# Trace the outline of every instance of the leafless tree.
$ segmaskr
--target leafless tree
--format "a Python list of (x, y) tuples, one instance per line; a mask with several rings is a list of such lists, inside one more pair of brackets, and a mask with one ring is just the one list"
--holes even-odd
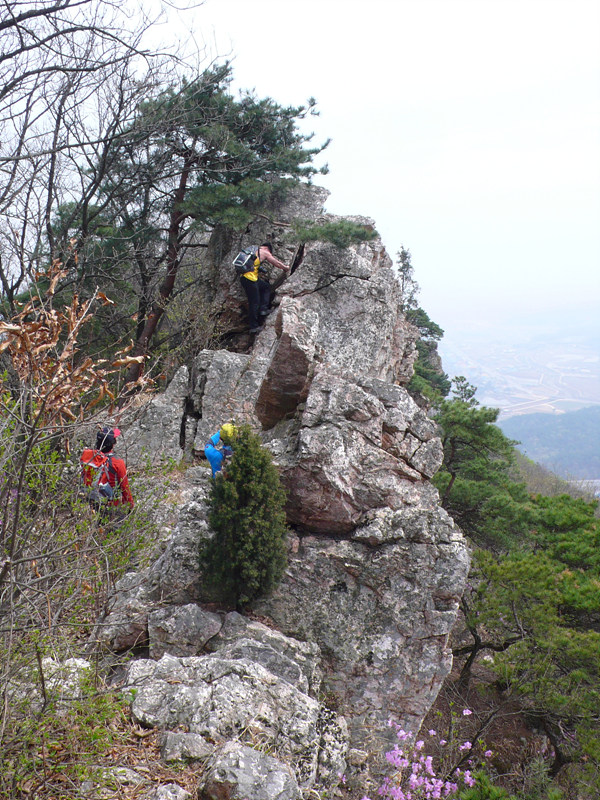
[[(141, 16), (138, 26), (125, 35), (124, 9), (113, 0), (43, 0), (21, 3), (16, 0), (0, 0), (2, 41), (0, 57), (0, 217), (0, 281), (3, 298), (11, 314), (15, 314), (17, 298), (54, 258), (62, 262), (68, 274), (61, 287), (64, 292), (93, 292), (97, 285), (120, 296), (120, 302), (97, 322), (100, 328), (110, 328), (113, 339), (134, 337), (137, 356), (145, 356), (173, 297), (182, 264), (206, 245), (211, 231), (220, 224), (243, 230), (257, 211), (264, 212), (271, 198), (318, 171), (311, 165), (312, 157), (323, 148), (305, 148), (311, 137), (298, 133), (297, 121), (313, 111), (314, 101), (299, 107), (282, 107), (269, 99), (259, 100), (249, 91), (235, 98), (229, 90), (231, 75), (228, 64), (202, 66), (197, 54), (190, 67), (167, 54), (152, 54), (142, 48), (143, 35), (151, 21)], [(136, 362), (127, 373), (129, 382), (136, 385), (145, 370)]]
[[(129, 9), (108, 0), (39, 0), (35, 2), (0, 0), (0, 218), (0, 278), (3, 296), (13, 311), (15, 298), (40, 268), (48, 264), (66, 244), (56, 241), (54, 218), (58, 208), (69, 209), (78, 217), (78, 227), (87, 232), (94, 216), (101, 212), (90, 204), (108, 166), (109, 147), (130, 116), (166, 59), (143, 48), (142, 39), (152, 22), (140, 9)], [(131, 25), (127, 11), (131, 12), (136, 24)], [(63, 230), (70, 228), (66, 219)]]

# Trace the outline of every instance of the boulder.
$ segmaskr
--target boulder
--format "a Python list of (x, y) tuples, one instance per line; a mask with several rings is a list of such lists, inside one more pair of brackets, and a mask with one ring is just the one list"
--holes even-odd
[(231, 612), (226, 615), (219, 633), (207, 643), (207, 649), (229, 657), (246, 657), (251, 655), (251, 660), (256, 660), (268, 669), (312, 696), (316, 695), (320, 689), (322, 674), (320, 665), (321, 659), (321, 652), (317, 644), (288, 637), (279, 632), (255, 620), (251, 620), (236, 612)]
[(153, 789), (148, 793), (144, 795), (137, 795), (140, 800), (192, 800), (192, 795), (186, 790), (174, 783), (170, 783), (161, 785)]
[[(126, 684), (133, 697), (131, 706), (134, 719), (141, 724), (165, 731), (184, 730), (214, 741), (236, 738), (260, 742), (294, 765), (297, 777), (302, 785), (310, 787), (318, 780), (325, 783), (345, 767), (343, 756), (347, 746), (347, 730), (343, 718), (334, 717), (315, 700), (259, 664), (245, 659), (224, 658), (218, 654), (202, 657), (176, 658), (166, 654), (157, 662), (150, 660), (136, 660), (129, 666)], [(326, 738), (321, 735), (325, 727), (328, 734)], [(328, 751), (325, 756), (321, 752), (325, 747)]]
[(72, 711), (73, 703), (84, 698), (84, 686), (89, 680), (93, 669), (89, 661), (79, 658), (68, 658), (62, 661), (45, 655), (38, 666), (18, 671), (10, 676), (3, 688), (7, 702), (18, 703), (26, 701), (31, 714), (41, 713), (50, 701), (59, 715), (67, 715)]
[[(124, 796), (128, 789), (134, 791), (136, 796), (144, 800), (157, 800), (156, 790), (150, 787), (150, 781), (148, 777), (133, 769), (123, 766), (107, 768), (98, 767), (93, 770), (93, 777), (83, 781), (80, 786), (79, 795), (92, 800), (111, 800), (116, 797)], [(173, 799), (184, 800), (185, 795), (171, 795)], [(166, 800), (170, 795), (162, 795)]]
[(203, 650), (207, 642), (219, 632), (222, 626), (222, 621), (219, 615), (205, 611), (196, 604), (187, 604), (183, 606), (169, 606), (148, 613), (148, 626), (149, 654), (151, 658), (158, 659), (166, 652), (178, 656), (197, 655)]
[(199, 790), (199, 800), (276, 800), (299, 800), (302, 796), (297, 782), (291, 769), (281, 762), (271, 756), (253, 749), (238, 742), (229, 742), (216, 753), (209, 764), (207, 774)]
[(180, 761), (205, 760), (214, 752), (214, 746), (208, 742), (200, 734), (182, 732), (166, 731), (161, 736), (160, 742), (161, 752), (161, 757), (166, 761)]

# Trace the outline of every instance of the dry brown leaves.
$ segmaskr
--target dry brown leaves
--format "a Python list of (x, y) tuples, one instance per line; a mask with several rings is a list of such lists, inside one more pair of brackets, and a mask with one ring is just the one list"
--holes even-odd
[(91, 298), (83, 302), (75, 294), (70, 305), (59, 311), (53, 307), (54, 294), (59, 280), (68, 276), (60, 261), (54, 261), (43, 278), (50, 282), (44, 296), (34, 293), (10, 322), (0, 321), (0, 353), (7, 351), (22, 385), (27, 387), (44, 423), (59, 425), (83, 419), (88, 412), (101, 402), (108, 400), (111, 407), (116, 401), (111, 380), (119, 372), (133, 363), (141, 363), (143, 356), (129, 356), (133, 342), (115, 354), (114, 359), (96, 361), (79, 353), (77, 342), (82, 326), (92, 320), (95, 304), (109, 305), (113, 302), (97, 289)]

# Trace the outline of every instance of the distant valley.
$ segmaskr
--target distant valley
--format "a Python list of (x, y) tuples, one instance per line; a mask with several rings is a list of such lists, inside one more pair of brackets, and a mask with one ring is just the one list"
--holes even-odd
[(463, 375), (478, 388), (477, 397), (480, 404), (501, 409), (501, 418), (537, 412), (561, 413), (600, 404), (600, 335), (594, 331), (548, 333), (535, 331), (519, 338), (513, 328), (500, 336), (497, 331), (474, 328), (469, 332), (447, 333), (441, 343), (440, 348), (444, 369), (450, 377)]
[(499, 425), (507, 435), (521, 442), (519, 449), (532, 459), (564, 477), (600, 480), (600, 325), (597, 320), (587, 319), (568, 321), (557, 316), (546, 320), (506, 321), (495, 326), (485, 323), (461, 329), (447, 330), (439, 348), (444, 369), (450, 377), (464, 375), (477, 389), (476, 397), (482, 405), (500, 409)]

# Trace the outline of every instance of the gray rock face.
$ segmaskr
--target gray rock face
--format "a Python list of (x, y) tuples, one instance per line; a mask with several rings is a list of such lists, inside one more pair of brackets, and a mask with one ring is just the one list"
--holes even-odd
[(352, 744), (362, 747), (368, 746), (367, 733), (388, 738), (387, 720), (392, 717), (409, 730), (416, 730), (423, 716), (423, 709), (430, 707), (452, 662), (445, 643), (457, 613), (456, 585), (465, 582), (469, 562), (461, 535), (442, 511), (409, 508), (396, 511), (382, 510), (345, 541), (308, 535), (291, 543), (286, 579), (272, 597), (258, 602), (255, 607), (260, 614), (269, 615), (283, 632), (318, 642), (328, 661), (327, 687), (339, 700), (350, 727)]
[(208, 774), (199, 791), (200, 800), (280, 800), (300, 800), (301, 793), (293, 773), (278, 760), (237, 742), (232, 742), (225, 745), (213, 758), (208, 769)]
[(165, 653), (182, 656), (199, 654), (211, 638), (218, 634), (222, 626), (222, 620), (218, 615), (205, 611), (195, 604), (188, 604), (184, 606), (167, 607), (148, 613), (148, 626), (149, 654), (151, 658), (158, 659)]
[[(401, 298), (400, 287), (392, 267), (392, 262), (379, 240), (341, 250), (331, 245), (319, 244), (311, 245), (301, 265), (281, 288), (279, 294), (295, 307), (300, 315), (313, 314), (318, 320), (315, 345), (318, 349), (321, 368), (338, 375), (353, 379), (369, 375), (391, 383), (398, 382), (405, 383), (410, 379), (415, 358), (414, 331), (399, 314)], [(357, 222), (372, 226), (372, 221), (364, 218), (352, 218)]]
[(261, 742), (294, 767), (295, 774), (303, 785), (310, 787), (318, 780), (326, 783), (345, 768), (344, 755), (347, 748), (347, 730), (343, 719), (331, 714), (315, 700), (258, 663), (242, 658), (226, 658), (218, 654), (202, 657), (176, 658), (166, 654), (157, 662), (150, 660), (133, 661), (128, 670), (127, 687), (133, 691), (132, 714), (140, 724), (168, 731), (183, 729), (213, 741), (235, 738)]
[[(336, 379), (324, 371), (314, 378), (302, 415), (295, 451), (282, 453), (278, 458), (289, 495), (288, 514), (290, 521), (309, 531), (327, 534), (349, 534), (365, 517), (367, 511), (384, 507), (400, 508), (408, 504), (431, 508), (437, 505), (437, 496), (426, 481), (438, 470), (443, 452), (434, 424), (428, 420), (403, 388), (376, 379), (360, 383)], [(274, 441), (276, 453), (282, 448)]]
[[(166, 612), (164, 607), (202, 602), (202, 577), (198, 571), (198, 543), (209, 534), (206, 506), (209, 473), (200, 466), (188, 470), (190, 484), (183, 494), (173, 532), (158, 560), (142, 575), (128, 576), (118, 587), (118, 597), (103, 623), (104, 641), (116, 650), (142, 635), (160, 661), (134, 665), (131, 678), (156, 687), (140, 689), (135, 712), (144, 723), (172, 728), (181, 723), (200, 735), (233, 736), (246, 725), (259, 724), (261, 737), (285, 730), (289, 746), (285, 755), (293, 762), (306, 745), (304, 731), (322, 740), (323, 709), (314, 699), (320, 685), (348, 720), (352, 753), (374, 753), (373, 739), (387, 738), (389, 717), (415, 731), (432, 703), (452, 663), (447, 644), (468, 570), (469, 556), (463, 536), (440, 507), (438, 494), (430, 481), (441, 463), (442, 451), (436, 426), (403, 388), (412, 375), (416, 333), (400, 313), (401, 293), (390, 259), (378, 239), (342, 250), (319, 242), (307, 245), (302, 263), (277, 291), (276, 306), (249, 352), (203, 351), (176, 375), (168, 394), (151, 402), (135, 425), (166, 456), (201, 452), (208, 437), (229, 419), (252, 425), (272, 453), (288, 493), (289, 565), (278, 591), (254, 606), (280, 633), (228, 614), (221, 629), (203, 646), (200, 633), (182, 633), (179, 623), (187, 611)], [(240, 290), (230, 273), (231, 253), (227, 253), (217, 294), (231, 312)], [(299, 199), (316, 219), (323, 194), (307, 192)], [(309, 775), (313, 781), (322, 757), (308, 746)], [(173, 659), (202, 646), (214, 653), (210, 657)], [(270, 237), (259, 227), (241, 245)], [(180, 683), (170, 683), (165, 673), (172, 672)], [(291, 254), (275, 247), (287, 261)], [(154, 425), (161, 435), (152, 439)]]
[[(118, 581), (105, 613), (98, 622), (92, 638), (99, 646), (118, 652), (149, 644), (149, 615), (160, 610), (160, 614), (153, 618), (153, 641), (151, 645), (157, 654), (170, 650), (174, 634), (167, 631), (159, 632), (161, 614), (168, 620), (167, 627), (173, 629), (182, 610), (168, 610), (172, 606), (191, 604), (200, 600), (202, 580), (199, 571), (199, 546), (202, 539), (210, 535), (207, 517), (208, 511), (206, 503), (211, 471), (198, 467), (189, 469), (186, 474), (186, 486), (167, 501), (163, 500), (162, 505), (177, 504), (177, 518), (174, 527), (167, 530), (167, 537), (161, 553), (159, 545), (156, 559), (150, 566), (138, 572), (130, 572)], [(186, 631), (185, 655), (197, 644), (197, 633)], [(158, 507), (157, 513), (164, 514), (163, 507)]]
[(314, 371), (314, 362), (319, 322), (319, 315), (311, 309), (302, 309), (289, 298), (284, 297), (275, 320), (276, 346), (260, 386), (256, 406), (256, 413), (264, 429), (271, 429), (281, 420), (295, 411), (300, 403), (306, 401)]
[(193, 447), (197, 451), (226, 418), (248, 423), (260, 431), (274, 454), (289, 494), (288, 521), (307, 530), (327, 534), (349, 534), (370, 510), (388, 506), (396, 509), (407, 503), (432, 505), (428, 480), (440, 466), (442, 453), (435, 426), (399, 384), (409, 380), (415, 355), (414, 330), (399, 313), (400, 288), (385, 250), (378, 241), (341, 251), (331, 245), (313, 244), (299, 267), (278, 291), (279, 307), (256, 340), (251, 355), (206, 351), (200, 354), (193, 367), (192, 402), (198, 418)]
[(319, 690), (322, 678), (322, 672), (320, 667), (321, 651), (314, 642), (297, 640), (289, 637), (258, 622), (250, 620), (236, 612), (232, 612), (226, 615), (221, 631), (207, 644), (207, 649), (223, 656), (235, 658), (249, 658), (263, 665), (272, 672), (301, 690), (314, 696)]
[(166, 391), (153, 397), (152, 401), (136, 412), (131, 412), (127, 415), (135, 420), (124, 426), (123, 442), (119, 447), (119, 455), (126, 457), (129, 464), (155, 463), (157, 459), (165, 461), (172, 459), (178, 462), (183, 454), (181, 443), (181, 425), (189, 390), (189, 379), (188, 372), (186, 368), (180, 370), (170, 383)]
[(225, 419), (236, 419), (261, 429), (278, 462), (289, 496), (288, 521), (310, 531), (328, 534), (350, 533), (371, 509), (421, 503), (422, 496), (430, 507), (432, 494), (427, 482), (440, 466), (442, 453), (435, 427), (399, 384), (411, 375), (414, 352), (414, 331), (399, 314), (399, 286), (383, 248), (368, 244), (342, 254), (332, 246), (317, 245), (280, 290), (281, 301), (276, 315), (272, 316), (256, 342), (251, 355), (205, 351), (195, 360), (192, 400), (199, 419), (193, 446), (197, 451)]

